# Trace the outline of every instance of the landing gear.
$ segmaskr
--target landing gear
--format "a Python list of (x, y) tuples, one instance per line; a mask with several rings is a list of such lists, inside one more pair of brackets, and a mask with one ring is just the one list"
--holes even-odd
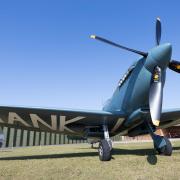
[(152, 128), (150, 124), (149, 123), (145, 124), (147, 125), (147, 128), (154, 142), (154, 148), (160, 155), (171, 156), (172, 154), (172, 147), (171, 143), (167, 137), (165, 137), (157, 135), (154, 133)]
[(98, 151), (99, 153), (99, 159), (102, 161), (107, 161), (111, 160), (112, 143), (111, 139), (109, 137), (109, 133), (107, 127), (108, 126), (103, 126), (104, 135), (104, 139), (102, 140), (100, 140), (99, 145)]
[(99, 154), (99, 159), (102, 161), (107, 161), (111, 160), (111, 150), (109, 144), (107, 140), (104, 139), (100, 141), (99, 146), (99, 150), (98, 148)]
[(157, 137), (155, 138), (159, 140), (156, 141), (158, 142), (154, 141), (154, 147), (157, 152), (161, 155), (170, 156), (172, 155), (172, 147), (171, 143), (167, 137), (164, 137), (156, 135)]

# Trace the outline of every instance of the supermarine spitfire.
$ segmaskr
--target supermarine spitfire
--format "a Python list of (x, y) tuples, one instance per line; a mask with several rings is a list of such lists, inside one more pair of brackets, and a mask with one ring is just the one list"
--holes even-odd
[(161, 23), (159, 18), (156, 19), (156, 46), (147, 52), (144, 52), (128, 48), (120, 45), (98, 36), (92, 35), (91, 38), (107, 43), (114, 46), (137, 54), (143, 57), (130, 67), (127, 72), (119, 82), (117, 87), (113, 95), (107, 102), (101, 111), (89, 111), (60, 109), (46, 109), (17, 107), (10, 107), (0, 106), (0, 126), (17, 127), (24, 129), (43, 131), (47, 131), (67, 134), (72, 136), (76, 136), (89, 139), (99, 143), (99, 157), (101, 161), (107, 161), (111, 159), (112, 145), (111, 137), (119, 134), (123, 136), (129, 136), (133, 137), (139, 135), (150, 134), (153, 140), (155, 149), (160, 155), (172, 155), (172, 146), (170, 142), (166, 137), (160, 136), (155, 134), (155, 131), (160, 128), (165, 128), (180, 124), (180, 109), (172, 110), (168, 111), (162, 110), (163, 92), (163, 88), (165, 84), (167, 67), (174, 71), (180, 73), (180, 62), (171, 60), (172, 47), (170, 43), (160, 44), (161, 34)]

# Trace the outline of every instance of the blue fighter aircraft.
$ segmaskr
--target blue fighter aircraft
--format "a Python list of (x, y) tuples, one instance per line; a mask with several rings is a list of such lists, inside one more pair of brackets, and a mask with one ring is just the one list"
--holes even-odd
[(180, 73), (180, 62), (171, 60), (172, 47), (170, 43), (160, 44), (161, 34), (161, 23), (159, 18), (156, 19), (156, 46), (147, 52), (144, 52), (128, 48), (115, 43), (98, 36), (93, 35), (90, 37), (114, 46), (137, 54), (143, 56), (136, 63), (131, 66), (120, 81), (113, 95), (107, 102), (101, 111), (85, 111), (79, 110), (57, 109), (26, 108), (24, 107), (10, 107), (0, 106), (0, 126), (14, 127), (23, 129), (63, 133), (74, 137), (76, 136), (84, 138), (91, 139), (95, 142), (99, 142), (99, 159), (102, 161), (107, 161), (111, 159), (112, 145), (110, 137), (120, 134), (120, 135), (133, 137), (139, 135), (150, 134), (153, 140), (155, 149), (159, 154), (171, 156), (172, 152), (172, 146), (170, 142), (166, 137), (160, 136), (155, 134), (155, 131), (160, 128), (165, 128), (180, 124), (180, 109), (177, 109), (168, 111), (162, 110), (163, 92), (166, 76), (166, 70), (169, 68), (174, 71)]

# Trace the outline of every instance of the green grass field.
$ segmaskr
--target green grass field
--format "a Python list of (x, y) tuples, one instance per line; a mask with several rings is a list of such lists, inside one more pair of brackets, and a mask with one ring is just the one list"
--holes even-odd
[(58, 179), (62, 180), (67, 179), (106, 179), (114, 180), (118, 179), (121, 180), (136, 179), (140, 180), (153, 179), (166, 179), (171, 180), (180, 179), (180, 141), (172, 143), (174, 147), (174, 151), (171, 157), (160, 156), (155, 154), (154, 150), (152, 150), (152, 143), (141, 143), (119, 144), (114, 145), (113, 159), (108, 162), (100, 162), (98, 156), (97, 149), (90, 149), (90, 145), (86, 144), (72, 145), (49, 146), (43, 147), (38, 147), (20, 148), (0, 151), (0, 180), (5, 179), (30, 179), (34, 180), (39, 179)]

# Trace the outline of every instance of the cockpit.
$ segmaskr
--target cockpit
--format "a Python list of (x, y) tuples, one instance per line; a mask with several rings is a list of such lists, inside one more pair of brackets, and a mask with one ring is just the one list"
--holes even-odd
[(128, 78), (130, 74), (131, 74), (134, 69), (136, 65), (136, 63), (134, 63), (134, 64), (130, 66), (127, 72), (123, 75), (122, 79), (119, 80), (118, 85), (120, 88)]

